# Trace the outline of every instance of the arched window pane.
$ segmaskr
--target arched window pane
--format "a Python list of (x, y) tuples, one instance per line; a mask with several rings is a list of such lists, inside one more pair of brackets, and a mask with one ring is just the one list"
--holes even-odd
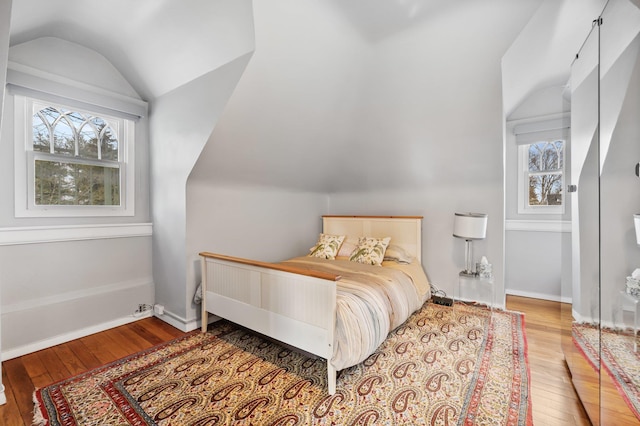
[(75, 132), (65, 116), (62, 116), (60, 120), (55, 125), (53, 133), (54, 135), (54, 152), (57, 154), (71, 155), (71, 156), (75, 155)]
[(50, 144), (49, 140), (50, 136), (49, 128), (46, 123), (42, 121), (42, 117), (38, 114), (35, 114), (32, 119), (33, 143), (33, 150), (41, 152), (50, 152)]
[(558, 140), (553, 143), (559, 153), (558, 156), (559, 165), (558, 163), (558, 169), (562, 169), (564, 166), (564, 157), (563, 153), (564, 147), (564, 141), (560, 140)]
[(529, 147), (529, 152), (528, 156), (529, 162), (529, 171), (534, 172), (542, 170), (541, 165), (542, 158), (541, 143), (531, 144)]
[(78, 134), (78, 155), (84, 158), (99, 159), (98, 150), (98, 136), (95, 129), (88, 123), (84, 123), (80, 130)]
[(53, 107), (48, 107), (39, 111), (39, 114), (45, 118), (46, 122), (50, 128), (52, 127), (54, 123), (60, 116), (61, 115), (59, 111)]
[(92, 123), (95, 125), (99, 132), (101, 141), (101, 158), (107, 160), (118, 161), (119, 157), (119, 146), (116, 134), (113, 130), (102, 118), (97, 117), (92, 119)]

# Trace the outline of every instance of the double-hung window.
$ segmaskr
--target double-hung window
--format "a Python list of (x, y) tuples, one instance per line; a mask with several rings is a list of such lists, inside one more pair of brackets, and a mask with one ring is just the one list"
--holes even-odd
[(16, 216), (131, 216), (135, 213), (133, 207), (134, 173), (133, 151), (134, 141), (134, 122), (129, 119), (108, 114), (85, 107), (81, 108), (15, 94), (16, 180)]
[(565, 196), (565, 157), (568, 141), (568, 128), (539, 131), (533, 131), (522, 134), (516, 136), (519, 152), (518, 171), (518, 213), (523, 214), (564, 214), (566, 201)]

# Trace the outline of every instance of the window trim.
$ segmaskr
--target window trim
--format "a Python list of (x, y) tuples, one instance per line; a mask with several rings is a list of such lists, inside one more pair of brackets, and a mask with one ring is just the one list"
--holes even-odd
[(19, 218), (34, 217), (100, 217), (135, 216), (135, 122), (125, 117), (118, 117), (100, 112), (101, 108), (96, 105), (96, 112), (90, 113), (116, 120), (122, 120), (122, 129), (118, 130), (119, 143), (123, 145), (122, 152), (122, 157), (119, 161), (121, 177), (120, 198), (121, 204), (118, 206), (36, 205), (34, 189), (34, 159), (39, 155), (33, 151), (32, 142), (32, 123), (31, 119), (34, 103), (43, 103), (88, 113), (87, 105), (76, 106), (74, 100), (64, 100), (53, 102), (33, 96), (28, 96), (18, 93), (14, 93), (14, 162), (15, 171), (14, 200), (15, 216)]
[(536, 143), (545, 142), (550, 143), (557, 140), (562, 140), (564, 144), (562, 152), (563, 157), (561, 173), (563, 181), (563, 190), (566, 183), (566, 154), (569, 141), (569, 135), (563, 135), (563, 137), (549, 137), (545, 135), (535, 142), (520, 144), (517, 145), (518, 153), (518, 214), (564, 214), (567, 201), (566, 195), (566, 191), (563, 191), (562, 205), (544, 205), (532, 206), (528, 204), (529, 194), (529, 171), (528, 167), (529, 161), (529, 146)]

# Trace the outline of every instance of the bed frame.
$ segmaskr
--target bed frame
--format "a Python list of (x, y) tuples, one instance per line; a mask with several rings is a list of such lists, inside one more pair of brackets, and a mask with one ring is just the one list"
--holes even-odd
[[(336, 283), (342, 277), (332, 274), (206, 252), (202, 252), (202, 331), (206, 333), (210, 313), (327, 360), (328, 390), (332, 396), (336, 391), (336, 370), (330, 361), (333, 355), (333, 349), (336, 307)], [(323, 233), (354, 236), (391, 237), (391, 242), (402, 247), (421, 261), (421, 216), (323, 216)]]

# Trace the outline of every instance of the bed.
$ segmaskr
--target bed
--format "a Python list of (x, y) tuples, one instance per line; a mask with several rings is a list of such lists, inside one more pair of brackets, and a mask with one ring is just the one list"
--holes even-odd
[[(301, 256), (278, 263), (270, 263), (206, 252), (199, 253), (202, 259), (202, 331), (206, 333), (210, 313), (309, 353), (327, 360), (327, 382), (329, 395), (336, 392), (337, 371), (360, 363), (373, 353), (392, 330), (400, 325), (430, 297), (430, 287), (421, 264), (421, 216), (322, 216), (323, 228), (317, 244)], [(324, 237), (332, 239), (332, 247), (327, 249), (328, 244), (319, 244)], [(373, 251), (364, 249), (372, 240), (378, 244)], [(383, 240), (387, 241), (382, 250), (385, 257), (381, 262), (379, 250)], [(328, 255), (318, 254), (318, 247), (327, 250)], [(373, 257), (362, 258), (362, 252)]]

